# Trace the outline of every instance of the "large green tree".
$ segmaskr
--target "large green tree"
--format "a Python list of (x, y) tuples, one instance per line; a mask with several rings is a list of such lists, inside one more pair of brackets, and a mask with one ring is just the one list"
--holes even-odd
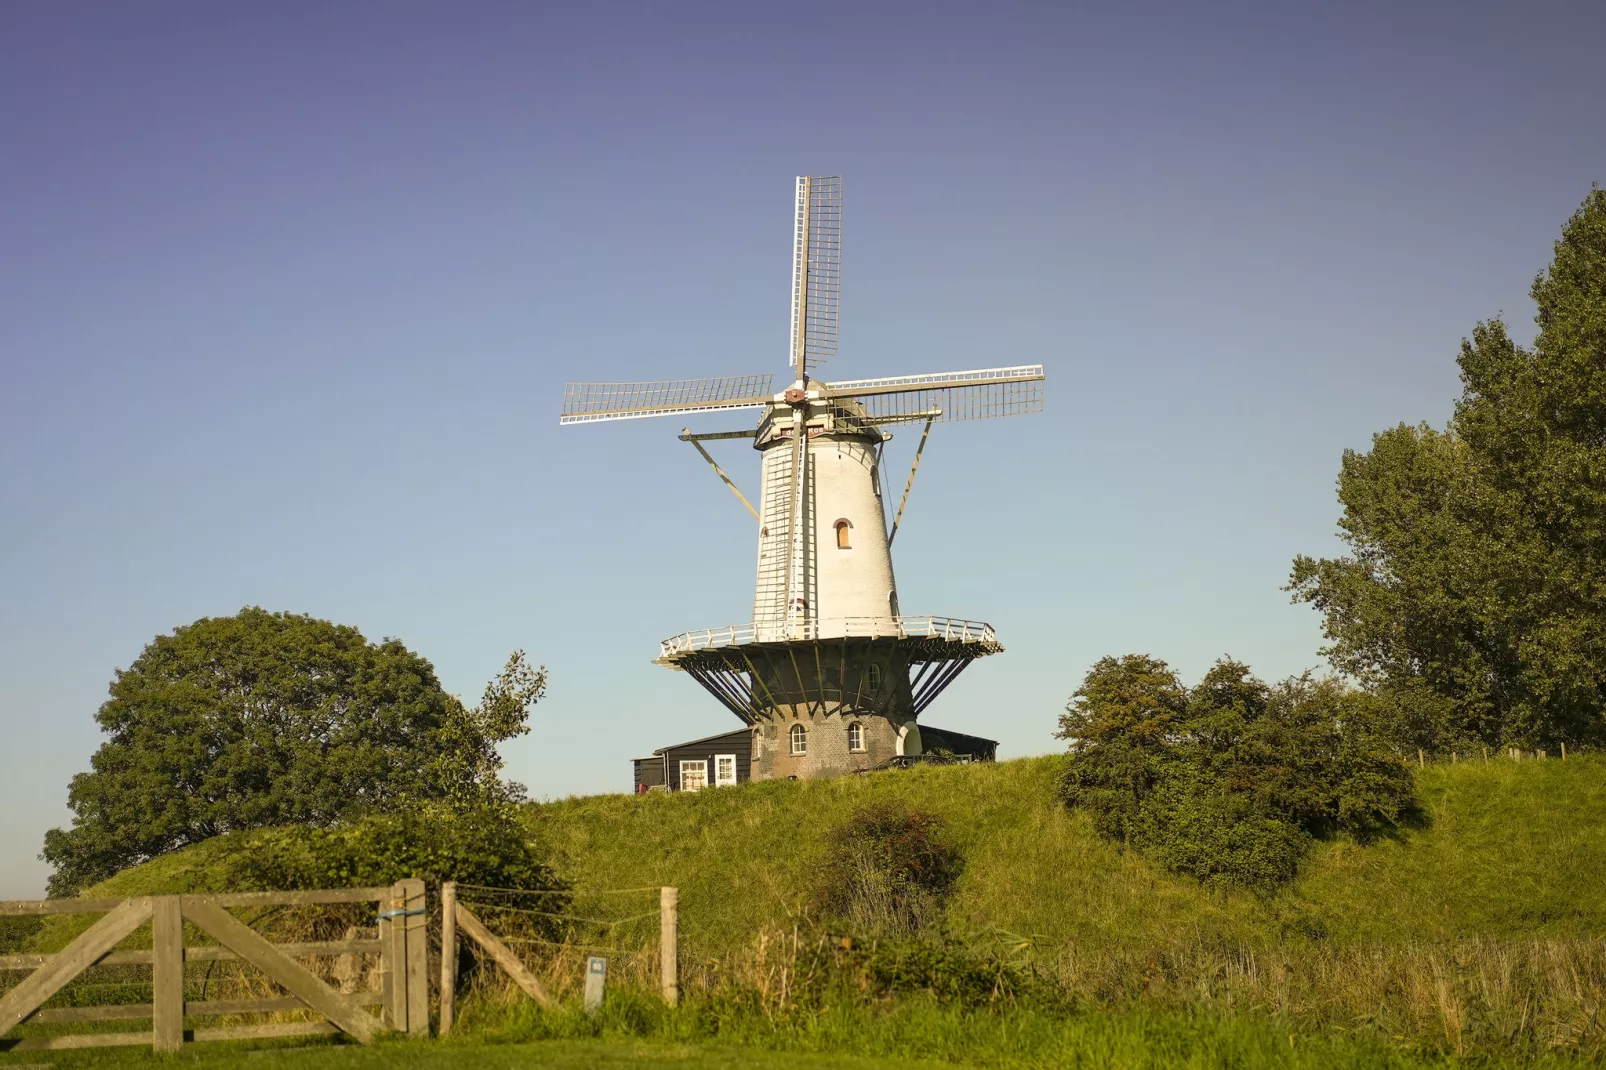
[(519, 795), (521, 787), (501, 781), (497, 743), (527, 731), (528, 711), (545, 690), (545, 670), (532, 669), (517, 651), (474, 709), (444, 692), (430, 663), (393, 638), (371, 644), (356, 629), (300, 615), (250, 608), (230, 617), (204, 618), (153, 640), (127, 670), (118, 671), (96, 719), (108, 737), (92, 758), (92, 769), (73, 778), (69, 791), (73, 827), (47, 832), (42, 856), (55, 866), (50, 892), (63, 895), (153, 856), (229, 831), (275, 825), (328, 826), (352, 816), (409, 801), (495, 802)]
[(1463, 391), (1447, 429), (1403, 425), (1377, 434), (1369, 452), (1345, 452), (1338, 483), (1347, 556), (1330, 559), (1295, 558), (1290, 583), (1294, 596), (1320, 609), (1334, 666), (1368, 683), (1395, 708), (1395, 728), (1401, 742), (1436, 749), (1482, 744), (1534, 746), (1606, 742), (1606, 421), (1606, 190), (1595, 189), (1564, 228), (1551, 265), (1532, 285), (1538, 331), (1532, 347), (1518, 345), (1498, 318), (1478, 325), (1458, 355)]

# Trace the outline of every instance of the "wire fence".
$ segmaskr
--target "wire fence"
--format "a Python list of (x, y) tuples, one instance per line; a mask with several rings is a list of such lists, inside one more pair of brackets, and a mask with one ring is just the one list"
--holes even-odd
[[(661, 945), (663, 918), (660, 886), (616, 889), (534, 890), (455, 884), (457, 908), (467, 910), (533, 974), (556, 1000), (572, 996), (583, 986), (588, 960), (594, 956), (606, 958), (609, 987), (621, 984), (655, 991), (663, 988)], [(511, 997), (515, 987), (495, 978), (495, 971), (477, 971), (476, 984), (502, 989)]]

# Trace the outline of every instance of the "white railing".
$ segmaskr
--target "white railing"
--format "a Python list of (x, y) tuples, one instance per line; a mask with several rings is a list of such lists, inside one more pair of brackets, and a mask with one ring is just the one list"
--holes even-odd
[(761, 642), (778, 642), (824, 638), (935, 638), (964, 643), (998, 643), (996, 634), (991, 624), (936, 616), (904, 617), (831, 618), (793, 622), (790, 626), (780, 622), (746, 623), (690, 631), (661, 642), (662, 657), (710, 649)]

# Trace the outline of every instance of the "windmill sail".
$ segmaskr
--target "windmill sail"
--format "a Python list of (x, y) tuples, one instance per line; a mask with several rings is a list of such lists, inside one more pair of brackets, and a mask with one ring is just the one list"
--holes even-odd
[(599, 421), (644, 418), (664, 415), (763, 407), (773, 401), (771, 373), (656, 382), (610, 383), (570, 383), (566, 385), (560, 423), (564, 425)]
[(833, 398), (853, 398), (870, 424), (931, 418), (938, 423), (1040, 412), (1042, 408), (1045, 376), (1042, 364), (1015, 367), (845, 381), (824, 384), (825, 391)]
[(794, 240), (790, 366), (798, 370), (801, 378), (837, 353), (839, 315), (842, 193), (840, 176), (797, 178), (797, 206)]

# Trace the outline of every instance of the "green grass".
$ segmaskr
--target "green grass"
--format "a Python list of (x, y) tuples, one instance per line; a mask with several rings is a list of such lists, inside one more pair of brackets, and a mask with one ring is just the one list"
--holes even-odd
[[(794, 918), (810, 895), (826, 832), (866, 802), (891, 796), (942, 816), (966, 858), (966, 870), (949, 909), (949, 923), (959, 931), (1000, 930), (1033, 938), (1040, 949), (1151, 948), (1189, 942), (1273, 945), (1290, 931), (1324, 931), (1333, 942), (1396, 942), (1473, 938), (1558, 938), (1606, 936), (1606, 896), (1598, 895), (1597, 875), (1606, 871), (1606, 759), (1577, 755), (1568, 760), (1467, 762), (1429, 767), (1417, 775), (1428, 824), (1366, 847), (1344, 839), (1318, 845), (1294, 886), (1272, 898), (1210, 892), (1094, 835), (1085, 816), (1065, 811), (1053, 798), (1059, 759), (1050, 757), (965, 766), (933, 767), (830, 780), (765, 782), (694, 794), (600, 795), (527, 807), (530, 835), (549, 851), (558, 869), (586, 890), (671, 884), (681, 888), (683, 944), (694, 954), (714, 956), (745, 946), (760, 927)], [(85, 894), (115, 896), (207, 890), (216, 853), (230, 849), (228, 836), (124, 871)]]
[(576, 1013), (545, 1014), (524, 1010), (473, 1038), (432, 1042), (390, 1041), (366, 1049), (343, 1043), (295, 1048), (223, 1044), (193, 1046), (177, 1056), (156, 1056), (138, 1049), (0, 1055), (0, 1067), (31, 1065), (118, 1067), (174, 1066), (377, 1070), (390, 1067), (441, 1068), (672, 1066), (692, 1068), (797, 1067), (806, 1070), (911, 1070), (961, 1066), (1015, 1068), (1075, 1067), (1144, 1070), (1178, 1067), (1199, 1070), (1324, 1070), (1341, 1067), (1386, 1070), (1504, 1066), (1562, 1069), (1594, 1064), (1587, 1060), (1537, 1052), (1516, 1052), (1504, 1059), (1472, 1059), (1399, 1050), (1372, 1038), (1303, 1036), (1268, 1018), (1102, 1011), (1071, 1016), (966, 1014), (917, 1002), (883, 1010), (845, 1007), (781, 1029), (755, 1019), (715, 1021), (697, 1013), (664, 1016), (641, 1037), (642, 1023), (617, 1014), (593, 1020)]
[(787, 919), (809, 895), (825, 831), (870, 799), (892, 796), (944, 816), (968, 863), (948, 918), (958, 930), (1001, 930), (1034, 938), (1039, 949), (1152, 948), (1192, 942), (1274, 945), (1290, 930), (1325, 932), (1333, 942), (1606, 936), (1606, 897), (1597, 894), (1597, 875), (1606, 871), (1606, 761), (1575, 756), (1567, 761), (1464, 763), (1427, 768), (1418, 777), (1428, 825), (1364, 848), (1346, 839), (1319, 845), (1294, 886), (1268, 901), (1246, 893), (1214, 894), (1094, 835), (1085, 816), (1067, 812), (1054, 801), (1056, 758), (1025, 759), (991, 765), (919, 768), (902, 772), (807, 782), (769, 782), (704, 793), (594, 796), (529, 807), (531, 833), (550, 850), (560, 870), (590, 889), (672, 883), (680, 887), (686, 945), (710, 956), (743, 946), (761, 925)]
[[(574, 798), (526, 808), (529, 833), (583, 892), (668, 884), (681, 888), (682, 959), (689, 1006), (676, 1015), (621, 996), (600, 1022), (574, 1014), (466, 1013), (468, 1031), (494, 1044), (387, 1045), (370, 1052), (342, 1049), (251, 1055), (249, 1065), (497, 1066), (504, 1057), (529, 1065), (751, 1065), (808, 1055), (816, 1066), (909, 1065), (907, 1057), (988, 1066), (1458, 1066), (1455, 1050), (1528, 1065), (1575, 1065), (1606, 1045), (1596, 1011), (1606, 999), (1606, 899), (1597, 889), (1606, 865), (1606, 760), (1576, 755), (1568, 760), (1469, 762), (1431, 767), (1417, 774), (1426, 822), (1365, 847), (1343, 838), (1316, 846), (1299, 880), (1275, 897), (1213, 893), (1094, 836), (1087, 820), (1054, 801), (1059, 759), (1043, 758), (805, 782), (770, 782), (692, 794)], [(943, 817), (967, 864), (946, 918), (948, 931), (973, 945), (1014, 947), (1063, 983), (1070, 1000), (1062, 1009), (969, 1013), (912, 996), (887, 1003), (845, 999), (822, 1009), (764, 999), (721, 1003), (729, 991), (756, 992), (755, 935), (789, 929), (810, 901), (827, 832), (866, 803), (890, 796)], [(136, 867), (91, 890), (96, 896), (208, 891), (225, 838)], [(57, 919), (30, 940), (43, 951), (61, 944), (82, 923)], [(108, 1052), (65, 1057), (107, 1064), (141, 1055)]]

